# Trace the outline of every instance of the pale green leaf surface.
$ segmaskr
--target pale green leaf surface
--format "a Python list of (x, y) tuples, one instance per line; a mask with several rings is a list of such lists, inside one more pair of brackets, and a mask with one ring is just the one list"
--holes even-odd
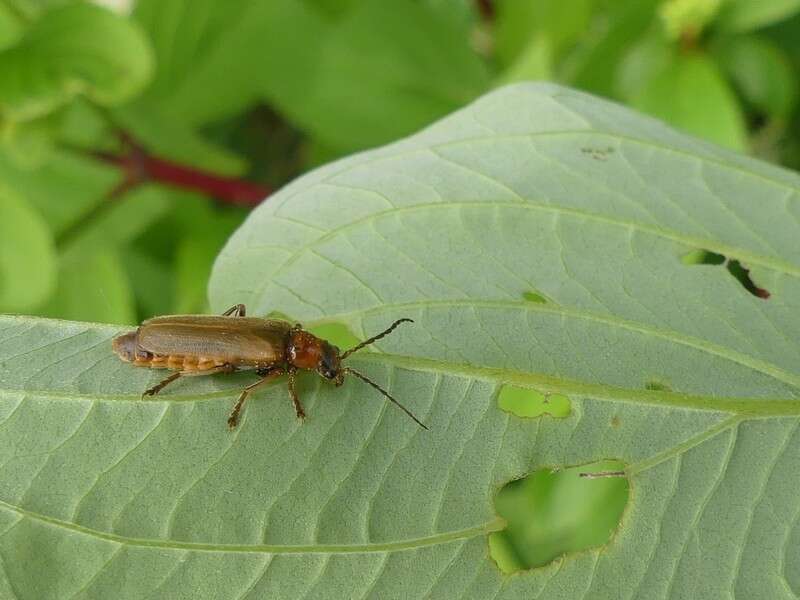
[[(0, 591), (21, 598), (279, 598), (662, 598), (793, 597), (800, 592), (800, 531), (796, 493), (800, 480), (798, 305), (800, 180), (796, 175), (676, 133), (659, 123), (586, 95), (546, 84), (502, 88), (410, 139), (324, 167), (291, 185), (257, 209), (224, 249), (212, 275), (211, 300), (215, 312), (244, 301), (252, 315), (279, 311), (312, 325), (340, 322), (360, 335), (375, 332), (400, 315), (416, 319), (352, 361), (416, 412), (431, 429), (425, 432), (357, 380), (335, 389), (310, 374), (299, 383), (310, 419), (299, 426), (282, 383), (271, 387), (248, 404), (240, 429), (228, 433), (224, 418), (248, 375), (183, 380), (154, 400), (140, 401), (140, 393), (160, 375), (121, 363), (109, 351), (115, 327), (15, 317), (0, 317), (0, 520)], [(526, 573), (504, 577), (488, 557), (487, 532), (498, 526), (491, 499), (504, 482), (539, 468), (582, 464), (609, 457), (629, 464), (632, 499), (611, 544)], [(503, 382), (570, 397), (572, 411), (567, 418), (520, 419), (496, 407)], [(746, 262), (756, 282), (773, 294), (768, 301), (750, 295), (722, 267), (683, 264), (680, 257), (700, 247)], [(645, 389), (655, 379), (672, 391)], [(549, 302), (525, 301), (534, 292)]]

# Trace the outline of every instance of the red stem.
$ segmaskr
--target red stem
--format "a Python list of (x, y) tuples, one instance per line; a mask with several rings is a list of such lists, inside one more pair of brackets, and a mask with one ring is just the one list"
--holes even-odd
[(148, 181), (152, 181), (182, 189), (197, 191), (215, 198), (224, 203), (243, 206), (254, 206), (270, 195), (272, 189), (259, 184), (238, 179), (219, 176), (199, 169), (147, 154), (143, 149), (130, 140), (125, 140), (126, 154), (118, 155), (106, 153), (95, 153), (98, 158), (121, 168), (126, 175), (125, 190)]

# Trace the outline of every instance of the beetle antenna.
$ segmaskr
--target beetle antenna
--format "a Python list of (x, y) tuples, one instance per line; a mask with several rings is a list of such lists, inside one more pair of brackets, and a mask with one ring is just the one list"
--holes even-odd
[[(380, 392), (389, 400), (402, 410), (421, 427), (426, 430), (430, 429), (425, 425), (406, 408), (386, 391), (363, 374), (349, 367), (346, 367), (341, 370), (345, 373), (349, 373), (357, 377)], [(388, 330), (390, 331), (394, 326), (394, 325)], [(400, 322), (399, 320), (395, 325)]]
[(389, 334), (400, 324), (404, 322), (414, 323), (414, 321), (409, 318), (400, 318), (384, 331), (372, 337), (352, 348), (347, 350), (341, 355), (340, 359), (343, 360), (348, 356), (366, 346), (371, 344)]

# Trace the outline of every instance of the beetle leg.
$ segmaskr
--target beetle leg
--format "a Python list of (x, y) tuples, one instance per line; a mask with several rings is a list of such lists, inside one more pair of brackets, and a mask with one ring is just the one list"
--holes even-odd
[(278, 369), (270, 370), (263, 374), (262, 379), (244, 388), (241, 393), (229, 416), (227, 422), (230, 429), (233, 429), (237, 426), (240, 413), (244, 403), (251, 391), (269, 382), (275, 378), (284, 374), (284, 368), (276, 368)]
[(296, 412), (296, 416), (302, 421), (305, 419), (306, 415), (296, 390), (295, 377), (296, 369), (290, 369), (288, 375), (288, 389)]
[(146, 390), (143, 394), (143, 396), (152, 396), (158, 394), (160, 390), (167, 386), (170, 383), (178, 379), (182, 374), (182, 372), (175, 372), (167, 377), (156, 385)]
[(246, 306), (242, 303), (235, 305), (230, 308), (223, 313), (222, 312), (222, 316), (229, 316), (233, 315), (235, 317), (244, 317), (246, 314)]
[(156, 385), (150, 388), (143, 393), (143, 396), (152, 396), (157, 394), (165, 387), (182, 376), (201, 376), (222, 373), (231, 373), (236, 371), (236, 366), (229, 364), (219, 366), (209, 369), (197, 371), (179, 371), (172, 374)]

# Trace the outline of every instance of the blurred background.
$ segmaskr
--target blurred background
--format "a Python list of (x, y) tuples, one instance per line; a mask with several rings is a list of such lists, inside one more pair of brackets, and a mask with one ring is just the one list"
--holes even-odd
[[(323, 163), (409, 135), (497, 86), (523, 80), (552, 80), (618, 101), (715, 143), (793, 168), (800, 168), (800, 114), (797, 105), (800, 58), (800, 0), (108, 0), (92, 3), (63, 0), (0, 0), (0, 311), (131, 325), (153, 314), (206, 312), (206, 283), (214, 257), (247, 212), (287, 182)], [(542, 483), (527, 501), (541, 506), (558, 498), (558, 486), (541, 474)], [(600, 505), (609, 493), (625, 500), (628, 488), (620, 481), (598, 484)], [(531, 564), (541, 564), (567, 547), (557, 544), (539, 552)], [(572, 495), (574, 506), (594, 506), (586, 487)], [(507, 541), (494, 544), (516, 562), (522, 553)], [(581, 536), (599, 519), (566, 523)], [(524, 535), (564, 537), (530, 526)], [(603, 520), (597, 544), (608, 538), (609, 526)]]

